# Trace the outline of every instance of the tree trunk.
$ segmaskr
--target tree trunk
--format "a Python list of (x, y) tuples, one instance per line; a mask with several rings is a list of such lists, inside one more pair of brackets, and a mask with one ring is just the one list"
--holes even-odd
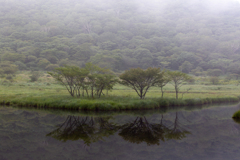
[(93, 90), (93, 86), (91, 89), (92, 94), (91, 92), (92, 99), (93, 97), (93, 93), (94, 95)]
[(82, 92), (82, 97), (84, 97), (84, 88), (81, 89), (83, 89)]
[(176, 97), (177, 100), (178, 98), (178, 86), (179, 85), (175, 84)]
[(88, 90), (89, 89), (85, 88), (87, 95), (87, 97), (89, 97)]
[(178, 98), (178, 89), (175, 85), (176, 97), (177, 100)]
[(163, 88), (164, 87), (161, 87), (161, 91), (162, 95), (161, 98), (163, 98), (163, 93), (164, 95)]

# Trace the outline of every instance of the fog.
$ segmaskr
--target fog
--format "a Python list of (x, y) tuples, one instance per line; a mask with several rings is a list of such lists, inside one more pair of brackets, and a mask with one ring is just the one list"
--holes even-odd
[(1, 63), (6, 63), (14, 65), (20, 70), (51, 70), (54, 68), (68, 64), (83, 67), (87, 62), (91, 62), (102, 67), (106, 67), (116, 72), (121, 72), (124, 70), (135, 67), (147, 68), (150, 67), (159, 67), (174, 70), (179, 70), (186, 73), (201, 74), (216, 69), (223, 74), (236, 73), (240, 67), (240, 39), (239, 24), (240, 6), (239, 1), (229, 0), (173, 0), (169, 1), (161, 0), (131, 0), (133, 1), (123, 0), (119, 1), (115, 0), (82, 0), (81, 3), (76, 0), (24, 0), (20, 1), (16, 0), (0, 0), (0, 48)]

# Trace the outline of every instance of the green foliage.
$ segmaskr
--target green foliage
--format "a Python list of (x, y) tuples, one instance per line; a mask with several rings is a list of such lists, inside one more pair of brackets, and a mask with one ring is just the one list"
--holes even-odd
[(13, 79), (12, 75), (7, 75), (6, 78), (7, 80), (12, 81)]
[(213, 76), (217, 77), (221, 75), (222, 73), (223, 72), (219, 69), (209, 69), (208, 68), (207, 73), (209, 76)]
[(215, 76), (213, 76), (209, 78), (209, 81), (214, 85), (218, 84), (219, 82), (219, 78)]
[(55, 68), (52, 72), (48, 72), (52, 77), (58, 81), (63, 85), (64, 85), (72, 97), (77, 96), (77, 97), (84, 96), (85, 91), (88, 97), (89, 95), (90, 97), (89, 92), (90, 89), (92, 99), (96, 94), (99, 98), (101, 96), (104, 89), (111, 90), (113, 87), (118, 81), (115, 77), (114, 75), (110, 74), (110, 70), (104, 69), (92, 64), (93, 63), (87, 63), (85, 67), (86, 68), (80, 68), (76, 66), (68, 66)]
[(240, 119), (240, 111), (238, 111), (234, 113), (232, 117), (232, 118), (236, 119)]
[(151, 67), (144, 70), (140, 68), (135, 68), (128, 70), (127, 70), (122, 74), (118, 77), (121, 79), (120, 84), (130, 87), (135, 90), (138, 95), (141, 99), (144, 99), (147, 92), (150, 87), (157, 85), (157, 84), (162, 82), (163, 74), (163, 72), (159, 69), (161, 68), (151, 68)]
[(180, 89), (180, 88), (184, 83), (185, 82), (186, 82), (191, 79), (191, 77), (184, 73), (176, 71), (168, 71), (167, 73), (169, 78), (171, 79), (170, 83), (174, 86), (176, 94), (176, 99), (178, 99), (178, 93)]
[(30, 81), (33, 82), (37, 81), (38, 80), (40, 76), (40, 72), (38, 71), (34, 71), (30, 74), (32, 75), (28, 77), (30, 77)]
[(162, 96), (161, 96), (163, 99), (164, 90), (163, 92), (163, 87), (168, 84), (171, 80), (172, 79), (168, 76), (168, 72), (163, 72), (163, 76), (162, 79), (155, 85), (161, 88)]
[[(179, 1), (161, 1), (161, 7), (159, 7), (160, 2), (157, 1), (151, 2), (152, 9), (147, 9), (146, 1), (114, 1), (110, 3), (106, 1), (100, 1), (93, 3), (86, 1), (74, 1), (70, 3), (63, 2), (59, 3), (52, 0), (46, 1), (41, 1), (41, 5), (46, 7), (39, 8), (39, 1), (34, 1), (30, 3), (26, 0), (21, 1), (14, 0), (10, 2), (1, 2), (0, 9), (0, 19), (2, 19), (2, 26), (0, 30), (1, 58), (2, 62), (7, 61), (16, 62), (19, 70), (51, 70), (53, 65), (59, 66), (70, 65), (84, 66), (86, 62), (91, 62), (101, 67), (106, 67), (116, 72), (120, 72), (127, 69), (140, 67), (145, 69), (153, 66), (175, 70), (180, 70), (185, 73), (191, 72), (196, 75), (203, 75), (204, 71), (208, 71), (211, 76), (218, 76), (229, 72), (233, 74), (240, 74), (239, 63), (240, 59), (239, 55), (240, 51), (237, 39), (240, 35), (239, 28), (237, 24), (238, 20), (238, 11), (240, 7), (237, 3), (232, 0), (227, 1), (223, 10), (205, 6), (210, 3), (206, 0), (204, 0), (198, 3), (187, 0), (179, 6)], [(211, 2), (211, 6), (217, 6), (218, 2)], [(33, 14), (29, 17), (30, 9)], [(139, 6), (145, 6), (140, 9)], [(10, 11), (9, 8), (15, 8)]]
[(56, 64), (50, 64), (48, 65), (44, 68), (48, 71), (50, 71), (55, 70), (53, 69), (60, 67)]
[(40, 59), (38, 63), (37, 62), (38, 67), (42, 68), (40, 69), (45, 69), (47, 65), (48, 66), (50, 63), (47, 59), (43, 58), (45, 59)]
[(16, 61), (14, 64), (18, 67), (19, 70), (27, 70), (28, 69), (26, 65), (20, 61)]
[(78, 67), (74, 66), (67, 66), (63, 67), (55, 68), (52, 72), (48, 72), (49, 74), (63, 85), (66, 87), (71, 96), (75, 96), (77, 94), (81, 94), (77, 92), (80, 90), (78, 90), (80, 83), (79, 85), (79, 80), (81, 83), (81, 80), (82, 76), (84, 80), (85, 76), (89, 73), (87, 71)]
[(64, 95), (40, 95), (42, 96), (36, 95), (23, 95), (19, 94), (14, 96), (10, 94), (9, 95), (0, 97), (0, 102), (9, 105), (14, 105), (27, 107), (48, 108), (60, 109), (71, 110), (78, 110), (101, 111), (110, 111), (133, 110), (138, 110), (155, 109), (159, 108), (164, 109), (171, 107), (188, 106), (192, 106), (208, 104), (228, 102), (239, 102), (239, 99), (236, 97), (212, 98), (206, 98), (198, 99), (200, 98), (191, 99), (187, 99), (181, 100), (183, 99), (167, 98), (150, 98), (143, 100), (139, 100), (138, 98), (115, 96), (108, 97), (104, 97), (100, 99), (95, 99), (84, 97), (79, 98), (71, 97)]
[(6, 75), (12, 74), (12, 75), (16, 73), (17, 71), (18, 70), (16, 65), (9, 61), (3, 61), (5, 62), (1, 62), (0, 65), (1, 71), (0, 69), (0, 74), (8, 74)]
[(18, 61), (24, 62), (25, 60), (25, 56), (17, 53), (6, 53), (2, 55), (2, 61), (9, 61), (13, 62)]
[(193, 66), (190, 62), (186, 61), (179, 67), (179, 70), (185, 73), (188, 73), (192, 70)]

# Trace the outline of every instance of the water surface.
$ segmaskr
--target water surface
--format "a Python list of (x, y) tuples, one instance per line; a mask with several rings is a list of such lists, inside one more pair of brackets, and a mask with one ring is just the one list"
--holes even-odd
[(156, 160), (161, 159), (176, 160), (198, 160), (207, 159), (212, 160), (239, 159), (240, 155), (240, 124), (234, 121), (231, 117), (234, 112), (240, 109), (239, 105), (223, 105), (219, 106), (211, 106), (202, 108), (198, 107), (192, 108), (174, 109), (162, 111), (158, 110), (114, 113), (113, 112), (99, 113), (86, 113), (57, 111), (41, 110), (32, 110), (24, 108), (4, 107), (0, 107), (0, 160), (45, 159), (60, 159), (79, 160), (83, 159), (90, 160), (129, 160), (143, 160), (147, 159)]

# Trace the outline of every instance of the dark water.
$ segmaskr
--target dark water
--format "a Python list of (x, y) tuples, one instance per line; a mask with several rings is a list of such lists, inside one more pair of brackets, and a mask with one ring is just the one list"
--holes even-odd
[(59, 111), (33, 110), (8, 107), (0, 107), (0, 160), (31, 160), (35, 159), (80, 160), (158, 160), (205, 160), (209, 159), (214, 160), (239, 159), (240, 155), (240, 124), (234, 121), (231, 117), (234, 112), (240, 109), (239, 105), (223, 105), (219, 106), (211, 106), (200, 109), (199, 108), (189, 109), (176, 109), (161, 111), (153, 111), (110, 113), (74, 113)]

